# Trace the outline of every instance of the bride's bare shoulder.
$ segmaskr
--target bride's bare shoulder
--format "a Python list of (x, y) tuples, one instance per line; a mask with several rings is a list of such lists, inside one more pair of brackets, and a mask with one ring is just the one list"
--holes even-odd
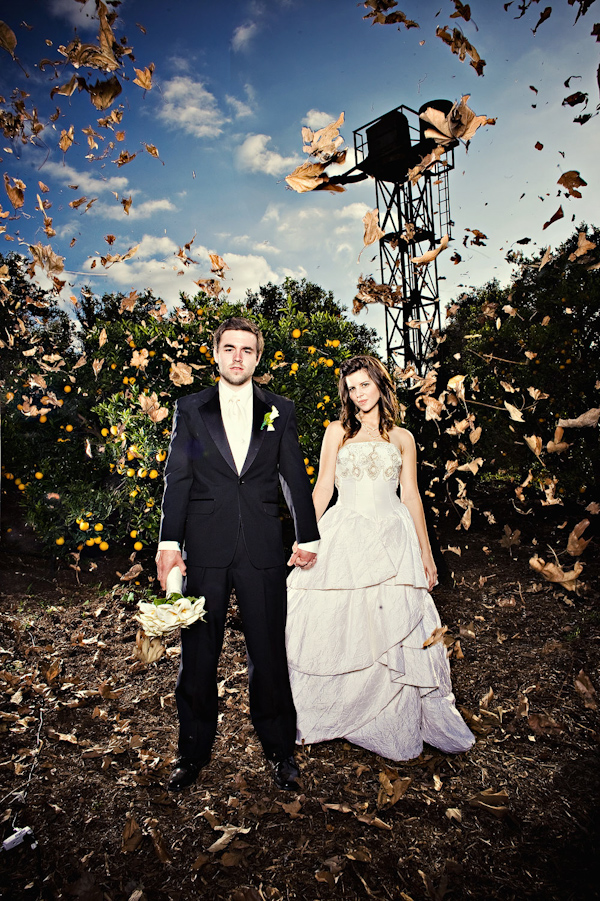
[(408, 449), (415, 447), (415, 441), (411, 432), (407, 429), (397, 426), (395, 426), (389, 433), (390, 440), (401, 452), (405, 452)]

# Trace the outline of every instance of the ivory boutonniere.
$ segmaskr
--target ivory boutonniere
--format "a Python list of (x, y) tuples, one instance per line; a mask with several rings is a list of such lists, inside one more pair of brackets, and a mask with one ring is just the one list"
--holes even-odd
[(261, 427), (261, 431), (266, 428), (268, 432), (269, 431), (274, 431), (274, 427), (273, 423), (276, 418), (280, 416), (278, 409), (273, 405), (270, 411), (265, 414)]

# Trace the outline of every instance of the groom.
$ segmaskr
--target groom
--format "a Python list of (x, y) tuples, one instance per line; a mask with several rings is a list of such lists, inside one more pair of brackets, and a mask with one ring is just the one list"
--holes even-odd
[[(213, 354), (221, 376), (218, 385), (184, 397), (177, 402), (166, 470), (157, 561), (158, 578), (164, 590), (168, 573), (176, 565), (187, 575), (187, 594), (205, 597), (207, 618), (181, 630), (181, 663), (175, 692), (179, 719), (179, 756), (167, 787), (177, 792), (192, 784), (208, 763), (217, 727), (218, 705), (216, 677), (230, 595), (235, 588), (247, 648), (251, 718), (278, 787), (296, 791), (299, 772), (293, 757), (296, 731), (296, 714), (290, 689), (285, 646), (286, 598), (286, 569), (278, 502), (279, 483), (294, 521), (297, 543), (289, 563), (310, 568), (315, 562), (319, 535), (303, 458), (298, 442), (294, 403), (259, 387), (251, 380), (265, 345), (258, 325), (238, 316), (222, 322), (215, 332)], [(186, 563), (180, 553), (185, 546)]]

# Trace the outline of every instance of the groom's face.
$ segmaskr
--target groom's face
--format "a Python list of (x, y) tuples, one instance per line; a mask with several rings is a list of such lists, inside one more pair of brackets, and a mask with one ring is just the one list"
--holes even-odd
[(221, 377), (232, 387), (240, 387), (251, 379), (260, 358), (258, 352), (257, 339), (255, 335), (248, 331), (231, 329), (223, 332), (218, 349), (216, 347), (213, 354)]

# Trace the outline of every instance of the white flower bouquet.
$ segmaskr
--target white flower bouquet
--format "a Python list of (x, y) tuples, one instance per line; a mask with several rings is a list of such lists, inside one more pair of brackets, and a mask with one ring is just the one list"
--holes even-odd
[(205, 598), (184, 597), (181, 592), (182, 588), (182, 577), (180, 569), (176, 566), (167, 577), (166, 598), (152, 597), (147, 602), (138, 601), (139, 614), (134, 615), (146, 635), (150, 638), (159, 638), (175, 631), (179, 628), (187, 627), (199, 620), (205, 621)]

